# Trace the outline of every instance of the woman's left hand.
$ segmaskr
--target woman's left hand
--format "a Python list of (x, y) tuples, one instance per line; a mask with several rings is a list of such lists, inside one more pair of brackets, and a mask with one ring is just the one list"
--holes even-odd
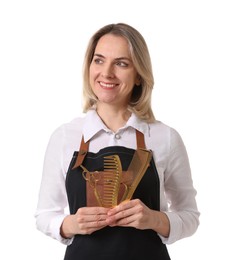
[(143, 230), (146, 229), (155, 229), (155, 227), (161, 224), (161, 219), (157, 216), (158, 211), (154, 211), (149, 208), (142, 202), (138, 199), (133, 199), (135, 200), (125, 201), (123, 202), (117, 206), (109, 210), (107, 219), (108, 225), (114, 227), (112, 226), (132, 227)]

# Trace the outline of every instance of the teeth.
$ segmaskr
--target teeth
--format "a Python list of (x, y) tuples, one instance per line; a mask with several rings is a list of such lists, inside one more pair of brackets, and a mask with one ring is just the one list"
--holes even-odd
[(107, 88), (112, 88), (116, 85), (114, 84), (109, 84), (102, 82), (100, 82), (100, 85)]

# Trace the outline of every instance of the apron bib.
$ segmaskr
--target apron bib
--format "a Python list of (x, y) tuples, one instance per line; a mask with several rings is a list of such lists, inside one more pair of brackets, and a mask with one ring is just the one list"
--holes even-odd
[[(122, 259), (135, 260), (141, 259), (154, 260), (170, 260), (167, 249), (156, 232), (152, 230), (140, 230), (130, 227), (106, 227), (89, 235), (75, 235), (74, 239), (71, 245), (67, 246), (64, 260), (118, 260)], [(136, 150), (120, 146), (114, 146), (103, 148), (97, 153), (88, 152), (88, 147), (89, 143), (85, 143), (82, 138), (79, 152), (75, 151), (68, 170), (66, 181), (66, 188), (70, 210), (70, 214), (75, 214), (79, 208), (87, 206), (87, 193), (86, 195), (87, 183), (82, 173), (83, 169), (79, 167), (81, 164), (91, 172), (98, 171), (104, 171), (103, 158), (109, 156), (118, 155), (121, 162), (123, 171), (127, 171)], [(153, 158), (152, 158), (146, 171), (134, 192), (132, 199), (140, 199), (145, 205), (154, 210), (160, 210), (160, 192), (159, 179), (156, 167)], [(144, 135), (140, 132), (136, 130), (137, 144), (137, 148), (145, 148), (144, 139)]]

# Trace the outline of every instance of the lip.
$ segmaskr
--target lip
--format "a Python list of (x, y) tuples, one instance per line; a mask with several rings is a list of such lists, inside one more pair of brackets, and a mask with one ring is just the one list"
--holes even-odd
[(114, 83), (99, 81), (98, 82), (101, 87), (101, 88), (106, 89), (112, 89), (116, 87), (117, 86), (119, 85), (115, 83)]

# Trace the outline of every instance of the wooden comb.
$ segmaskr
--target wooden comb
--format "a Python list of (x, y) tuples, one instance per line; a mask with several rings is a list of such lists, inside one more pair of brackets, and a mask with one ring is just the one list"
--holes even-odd
[(129, 166), (127, 171), (133, 173), (133, 180), (131, 185), (129, 187), (128, 185), (128, 190), (126, 194), (123, 198), (122, 200), (130, 200), (132, 197), (139, 183), (146, 171), (150, 163), (152, 157), (152, 153), (150, 150), (142, 149), (137, 149), (135, 152), (131, 162)]
[(118, 196), (120, 185), (122, 174), (122, 167), (120, 159), (118, 155), (112, 155), (108, 156), (104, 156), (104, 179), (103, 192), (102, 203), (104, 207), (108, 207), (109, 208), (118, 205)]

